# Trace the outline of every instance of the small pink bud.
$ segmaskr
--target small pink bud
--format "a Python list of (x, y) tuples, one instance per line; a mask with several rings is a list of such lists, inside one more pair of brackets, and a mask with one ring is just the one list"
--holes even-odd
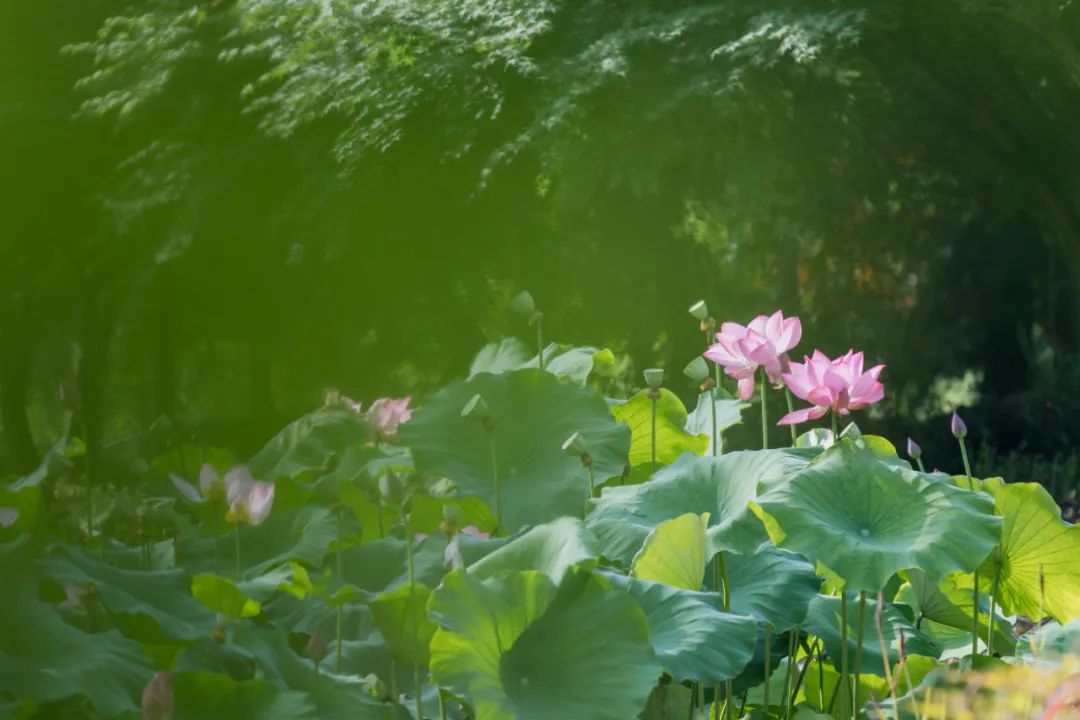
[(174, 704), (172, 683), (170, 674), (166, 671), (158, 671), (144, 689), (141, 700), (141, 720), (172, 720)]
[(907, 454), (914, 459), (919, 459), (922, 454), (921, 448), (910, 436), (907, 440)]
[(958, 414), (954, 412), (951, 419), (951, 433), (958, 439), (963, 439), (967, 434), (967, 426)]

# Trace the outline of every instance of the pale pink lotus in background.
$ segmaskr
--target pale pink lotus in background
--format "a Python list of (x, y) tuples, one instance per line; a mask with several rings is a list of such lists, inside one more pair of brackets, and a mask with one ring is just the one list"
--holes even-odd
[(0, 527), (6, 528), (14, 525), (18, 518), (19, 514), (18, 509), (13, 507), (0, 507)]
[(226, 500), (226, 490), (225, 481), (211, 463), (204, 463), (199, 473), (199, 487), (197, 488), (186, 480), (175, 474), (170, 474), (170, 478), (177, 489), (187, 500), (197, 504), (210, 500)]
[(366, 414), (367, 419), (375, 429), (381, 439), (386, 440), (391, 439), (395, 436), (398, 426), (408, 421), (411, 417), (413, 411), (409, 406), (411, 395), (403, 398), (380, 398), (373, 402)]
[[(460, 529), (459, 532), (477, 539), (490, 539), (491, 534), (480, 530), (476, 525), (469, 525)], [(431, 536), (425, 533), (415, 533), (414, 538), (415, 542), (420, 542)]]
[(723, 366), (727, 375), (738, 380), (738, 392), (740, 399), (747, 400), (753, 395), (755, 388), (755, 373), (759, 367), (763, 367), (771, 383), (779, 383), (788, 365), (787, 352), (796, 346), (801, 338), (801, 320), (797, 317), (786, 318), (780, 309), (770, 316), (759, 315), (746, 326), (732, 322), (722, 323), (720, 332), (716, 334), (717, 342), (704, 352), (705, 357)]
[(884, 396), (884, 386), (877, 380), (885, 366), (877, 365), (864, 372), (863, 367), (863, 353), (850, 350), (844, 356), (831, 360), (819, 350), (815, 350), (811, 357), (806, 357), (804, 363), (791, 363), (789, 369), (782, 377), (789, 390), (796, 396), (811, 403), (812, 407), (790, 412), (779, 421), (778, 425), (789, 425), (801, 423), (822, 417), (831, 410), (842, 416), (880, 401)]
[(141, 699), (141, 720), (172, 720), (174, 709), (174, 697), (172, 680), (169, 671), (158, 671), (145, 687)]
[(272, 508), (275, 494), (275, 483), (254, 480), (246, 466), (239, 466), (226, 473), (224, 480), (227, 492), (227, 501), (229, 505), (227, 521), (235, 523), (258, 525), (267, 518)]

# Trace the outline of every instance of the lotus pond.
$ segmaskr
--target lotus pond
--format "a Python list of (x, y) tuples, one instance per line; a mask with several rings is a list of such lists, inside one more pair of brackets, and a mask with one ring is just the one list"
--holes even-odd
[[(912, 718), (1075, 717), (1080, 663), (1071, 652), (1080, 638), (1080, 538), (1043, 486), (970, 475), (963, 419), (954, 415), (955, 457), (923, 458), (918, 444), (860, 433), (855, 414), (880, 400), (887, 388), (882, 365), (866, 368), (862, 353), (805, 355), (802, 323), (781, 313), (718, 325), (702, 302), (692, 308), (686, 332), (704, 331), (707, 343), (681, 374), (647, 369), (638, 392), (611, 398), (613, 353), (603, 348), (544, 344), (542, 315), (526, 292), (514, 304), (536, 333), (536, 344), (512, 338), (482, 348), (460, 378), (425, 398), (358, 399), (330, 391), (320, 406), (285, 427), (252, 457), (239, 458), (220, 448), (176, 443), (142, 463), (138, 487), (114, 486), (88, 471), (84, 443), (76, 432), (59, 440), (38, 470), (0, 489), (0, 716), (16, 718), (474, 718), (481, 720), (720, 718)], [(725, 432), (739, 423), (762, 424), (761, 449), (725, 449)], [(787, 447), (766, 447), (776, 421), (791, 429)], [(768, 417), (769, 397), (783, 398), (787, 415)]]

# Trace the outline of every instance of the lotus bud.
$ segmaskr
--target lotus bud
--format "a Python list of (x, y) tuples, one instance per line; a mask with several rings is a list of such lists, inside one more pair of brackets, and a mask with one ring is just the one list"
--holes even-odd
[(921, 448), (910, 436), (907, 440), (907, 454), (913, 459), (917, 460), (921, 458), (922, 452)]
[(141, 701), (141, 720), (170, 720), (173, 716), (174, 703), (173, 688), (170, 674), (166, 671), (158, 671), (143, 690)]
[(310, 637), (303, 654), (317, 664), (327, 657), (329, 650), (326, 642), (319, 632), (315, 632)]
[(379, 489), (384, 502), (396, 506), (401, 504), (404, 499), (404, 488), (403, 484), (396, 474), (389, 470), (379, 478)]
[(685, 366), (683, 372), (685, 376), (695, 383), (701, 383), (710, 378), (709, 368), (704, 358), (699, 356)]
[(493, 428), (494, 422), (487, 404), (482, 395), (476, 394), (466, 403), (461, 412), (461, 416), (475, 419), (488, 430)]
[(527, 290), (522, 290), (511, 302), (511, 310), (517, 314), (527, 318), (530, 318), (535, 313), (536, 309), (535, 303), (533, 298)]
[(708, 310), (706, 302), (704, 300), (700, 300), (693, 304), (689, 309), (689, 313), (696, 319), (703, 322), (708, 316)]
[(951, 433), (958, 439), (962, 439), (966, 437), (967, 433), (967, 426), (957, 412), (954, 412), (951, 419)]
[(659, 368), (651, 368), (645, 370), (643, 374), (646, 384), (649, 388), (656, 389), (660, 388), (664, 380), (664, 370)]

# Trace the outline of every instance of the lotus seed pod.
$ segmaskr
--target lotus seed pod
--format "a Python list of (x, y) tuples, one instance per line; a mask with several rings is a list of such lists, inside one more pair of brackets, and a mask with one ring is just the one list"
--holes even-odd
[(703, 357), (699, 356), (685, 366), (683, 372), (685, 376), (695, 383), (699, 383), (710, 377), (708, 365)]
[(957, 412), (954, 412), (951, 419), (951, 432), (957, 439), (961, 439), (967, 436), (967, 426)]
[(579, 432), (575, 432), (563, 443), (562, 448), (567, 454), (578, 457), (588, 453), (588, 449), (584, 439)]
[(651, 388), (656, 389), (660, 388), (663, 383), (665, 374), (663, 369), (656, 368), (645, 369), (643, 374), (646, 385)]
[(708, 316), (708, 310), (706, 302), (704, 300), (700, 300), (693, 304), (689, 309), (689, 313), (696, 319), (703, 322)]
[(522, 290), (511, 302), (510, 308), (518, 315), (528, 318), (532, 316), (536, 309), (535, 303), (533, 298), (527, 290)]

